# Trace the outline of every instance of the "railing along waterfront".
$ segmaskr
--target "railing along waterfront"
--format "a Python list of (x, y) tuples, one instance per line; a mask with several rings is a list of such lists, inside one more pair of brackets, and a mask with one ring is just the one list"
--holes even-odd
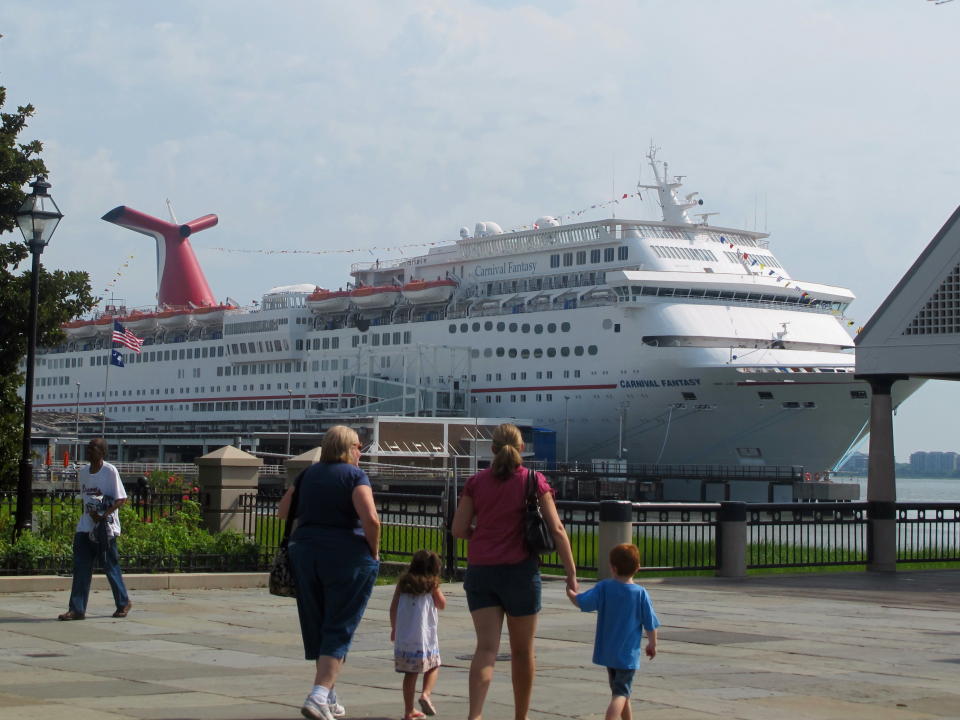
[(381, 554), (389, 559), (408, 560), (419, 549), (433, 550), (443, 559), (447, 557), (451, 540), (447, 532), (446, 494), (413, 494), (380, 492), (375, 495), (376, 506), (381, 522)]
[(960, 503), (897, 503), (897, 563), (933, 561), (939, 562), (960, 561)]
[[(78, 492), (67, 490), (48, 491), (34, 489), (32, 495), (34, 528), (51, 526), (68, 518), (76, 522), (84, 502)], [(197, 496), (191, 492), (154, 492), (150, 491), (142, 493), (134, 491), (128, 495), (126, 507), (134, 511), (138, 518), (145, 522), (153, 522), (180, 510), (184, 500), (197, 500)], [(0, 514), (15, 514), (17, 502), (17, 492), (3, 490), (0, 494)]]
[(865, 564), (867, 560), (867, 534), (866, 503), (841, 502), (837, 503), (816, 502), (818, 503), (747, 504), (747, 568), (758, 568), (828, 566)]
[(645, 570), (713, 570), (718, 567), (716, 546), (718, 503), (683, 504), (664, 504), (634, 503), (633, 508), (633, 541), (640, 551), (641, 565)]

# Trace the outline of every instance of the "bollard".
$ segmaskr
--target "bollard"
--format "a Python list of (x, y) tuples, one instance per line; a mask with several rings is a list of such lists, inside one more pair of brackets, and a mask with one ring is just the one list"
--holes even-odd
[(611, 577), (609, 562), (609, 555), (612, 548), (620, 544), (633, 542), (633, 523), (632, 503), (628, 501), (605, 500), (600, 502), (597, 568), (597, 579), (605, 579)]
[(746, 573), (746, 552), (747, 548), (746, 537), (746, 502), (722, 502), (718, 513), (717, 534), (716, 542), (717, 548), (717, 577), (744, 577)]

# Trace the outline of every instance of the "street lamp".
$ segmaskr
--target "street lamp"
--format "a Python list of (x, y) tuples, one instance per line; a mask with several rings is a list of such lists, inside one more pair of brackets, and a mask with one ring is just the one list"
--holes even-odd
[(286, 453), (289, 457), (291, 453), (291, 434), (292, 412), (292, 398), (293, 390), (288, 388), (288, 415), (287, 432)]
[(74, 465), (78, 464), (79, 446), (80, 446), (79, 433), (80, 401), (80, 389), (81, 385), (79, 381), (75, 382), (76, 388), (76, 401), (75, 424), (75, 432)]
[(569, 465), (569, 429), (568, 406), (570, 396), (564, 396), (564, 423), (565, 431), (564, 454), (564, 464)]
[(17, 223), (32, 254), (31, 287), (27, 333), (28, 340), (24, 402), (23, 442), (17, 490), (17, 505), (14, 530), (14, 537), (19, 537), (22, 532), (31, 528), (32, 520), (32, 476), (31, 447), (34, 371), (37, 337), (40, 261), (40, 257), (63, 215), (47, 191), (51, 187), (44, 175), (38, 175), (36, 180), (29, 185), (34, 191), (25, 198), (17, 213)]

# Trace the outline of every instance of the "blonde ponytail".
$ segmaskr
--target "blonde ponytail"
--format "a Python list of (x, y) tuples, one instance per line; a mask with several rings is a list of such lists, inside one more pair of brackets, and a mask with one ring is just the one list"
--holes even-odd
[(511, 476), (522, 463), (522, 457), (520, 453), (524, 446), (520, 430), (514, 425), (507, 422), (498, 426), (494, 431), (492, 437), (492, 449), (494, 453), (494, 458), (491, 465), (491, 469), (494, 477), (503, 480)]

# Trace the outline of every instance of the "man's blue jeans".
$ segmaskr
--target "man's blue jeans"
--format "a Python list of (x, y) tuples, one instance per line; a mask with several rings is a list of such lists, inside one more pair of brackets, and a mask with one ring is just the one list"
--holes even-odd
[(115, 537), (107, 538), (104, 526), (106, 522), (100, 521), (100, 542), (92, 542), (87, 532), (75, 533), (73, 548), (73, 578), (69, 609), (77, 614), (85, 614), (90, 590), (95, 558), (99, 557), (112, 591), (117, 609), (123, 608), (130, 602), (120, 567)]

